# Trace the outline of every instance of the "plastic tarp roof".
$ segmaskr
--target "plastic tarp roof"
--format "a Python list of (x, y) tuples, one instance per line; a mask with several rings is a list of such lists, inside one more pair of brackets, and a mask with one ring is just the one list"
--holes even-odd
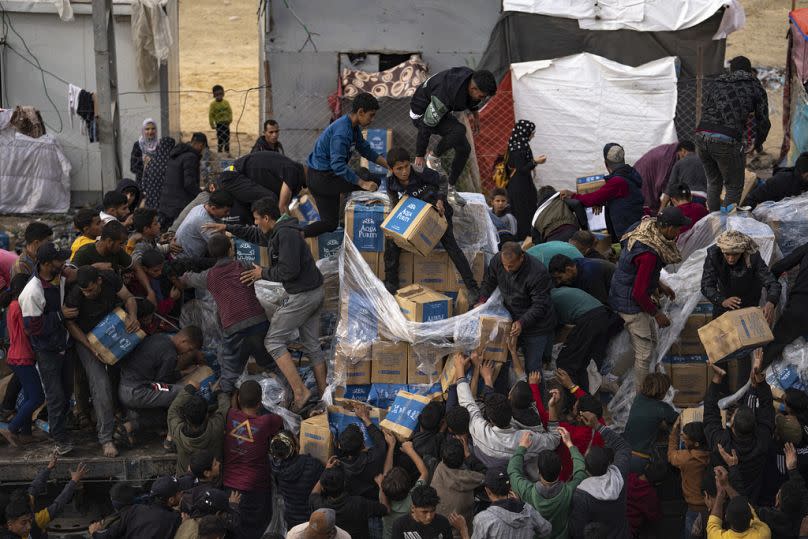
[(511, 64), (515, 119), (527, 119), (536, 123), (536, 134), (531, 143), (535, 155), (548, 154), (548, 162), (537, 169), (539, 183), (574, 190), (576, 178), (602, 173), (604, 169), (602, 149), (607, 142), (617, 142), (625, 147), (627, 163), (632, 163), (654, 146), (677, 141), (674, 121), (677, 99), (675, 58), (667, 57), (636, 67), (630, 67), (592, 54), (584, 53), (558, 59)]
[(745, 20), (743, 8), (738, 0), (604, 0), (569, 0), (563, 3), (556, 0), (504, 0), (503, 11), (513, 11), (577, 19), (582, 29), (599, 30), (613, 30), (626, 29), (649, 32), (654, 31), (674, 31), (692, 27), (706, 20), (722, 8), (727, 7), (720, 30), (714, 39), (723, 39), (730, 33), (743, 27)]
[(63, 213), (68, 211), (70, 203), (70, 176), (71, 166), (57, 141), (49, 133), (35, 139), (19, 133), (14, 128), (9, 126), (10, 115), (10, 111), (0, 111), (0, 213)]

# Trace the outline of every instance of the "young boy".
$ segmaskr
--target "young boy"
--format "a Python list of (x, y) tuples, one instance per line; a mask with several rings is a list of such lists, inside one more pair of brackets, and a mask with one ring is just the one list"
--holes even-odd
[[(494, 467), (487, 470), (485, 478), (485, 491), (491, 503), (489, 507), (475, 516), (473, 521), (474, 537), (482, 539), (496, 539), (504, 537), (511, 539), (532, 539), (536, 537), (549, 537), (553, 529), (550, 523), (531, 506), (523, 501), (512, 498), (510, 494), (511, 488), (507, 473), (502, 468)], [(531, 443), (528, 436), (527, 443)]]
[(406, 442), (401, 445), (401, 452), (409, 457), (417, 468), (419, 474), (414, 486), (410, 476), (403, 467), (393, 467), (393, 460), (396, 444), (395, 438), (390, 433), (385, 433), (385, 439), (387, 443), (387, 453), (385, 463), (384, 476), (381, 482), (379, 499), (382, 504), (389, 508), (389, 514), (383, 517), (384, 539), (390, 539), (393, 523), (399, 518), (410, 513), (412, 503), (410, 494), (413, 488), (427, 485), (429, 480), (429, 471), (426, 465), (416, 451), (412, 442)]
[[(420, 173), (411, 166), (409, 153), (404, 148), (393, 148), (388, 151), (387, 159), (393, 173), (388, 179), (387, 191), (392, 208), (398, 203), (400, 196), (405, 195), (417, 198), (434, 205), (438, 212), (446, 218), (448, 226), (446, 231), (441, 239), (441, 243), (463, 280), (469, 295), (469, 305), (476, 304), (479, 290), (467, 258), (457, 243), (453, 233), (452, 220), (453, 210), (441, 188), (441, 176), (436, 172), (425, 167)], [(399, 262), (400, 248), (392, 240), (387, 240), (385, 246), (385, 286), (392, 295), (398, 291)]]
[(103, 224), (97, 210), (90, 208), (82, 208), (75, 215), (73, 221), (75, 229), (80, 233), (73, 242), (71, 246), (71, 260), (80, 248), (87, 244), (94, 243), (100, 234)]
[(491, 219), (498, 233), (500, 244), (508, 241), (512, 241), (516, 240), (517, 224), (515, 217), (509, 211), (509, 201), (507, 191), (502, 188), (496, 188), (490, 193), (491, 201), (491, 207), (489, 213)]
[(251, 379), (243, 382), (236, 394), (236, 405), (228, 411), (226, 423), (224, 449), (224, 470), (223, 483), (225, 488), (241, 493), (241, 521), (240, 528), (244, 537), (260, 537), (269, 522), (267, 517), (271, 512), (271, 499), (269, 495), (271, 486), (269, 461), (267, 455), (271, 438), (283, 428), (283, 421), (280, 416), (266, 411), (262, 405), (262, 389), (258, 382)]
[(222, 86), (217, 84), (212, 89), (214, 99), (211, 103), (209, 109), (209, 121), (211, 129), (215, 129), (217, 137), (217, 149), (218, 153), (226, 152), (228, 157), (231, 157), (230, 150), (230, 125), (232, 122), (232, 110), (228, 101), (224, 99), (224, 90)]
[(51, 227), (45, 223), (38, 221), (33, 221), (27, 225), (24, 234), (25, 245), (19, 257), (15, 262), (12, 267), (9, 279), (13, 279), (17, 274), (22, 273), (29, 275), (33, 274), (37, 265), (36, 253), (40, 246), (51, 241), (53, 236), (53, 231)]
[(459, 531), (461, 539), (469, 539), (468, 527), (464, 518), (456, 514), (447, 517), (437, 513), (437, 507), (440, 503), (440, 499), (437, 494), (435, 489), (429, 486), (419, 485), (413, 489), (410, 495), (412, 502), (410, 514), (400, 517), (393, 525), (391, 539), (404, 539), (412, 537), (433, 538), (443, 537), (448, 538), (452, 536), (453, 528)]
[[(472, 521), (474, 510), (474, 491), (483, 485), (485, 477), (484, 473), (464, 468), (465, 454), (463, 445), (458, 439), (450, 438), (444, 442), (441, 452), (441, 461), (436, 468), (431, 483), (441, 500), (437, 508), (438, 513), (443, 515), (458, 513), (465, 519), (467, 523)], [(535, 488), (531, 482), (531, 488)], [(455, 537), (459, 536), (456, 532)]]
[(338, 449), (337, 454), (342, 465), (346, 472), (346, 489), (351, 494), (365, 497), (374, 500), (378, 499), (379, 488), (375, 481), (376, 476), (383, 472), (386, 455), (386, 440), (378, 426), (371, 422), (369, 415), (370, 408), (363, 406), (355, 406), (355, 413), (365, 426), (368, 435), (373, 443), (373, 447), (367, 449), (364, 444), (364, 436), (357, 425), (349, 425), (338, 437)]
[(328, 462), (319, 482), (313, 488), (309, 501), (312, 511), (323, 508), (335, 510), (336, 516), (336, 525), (343, 529), (355, 538), (370, 537), (369, 528), (369, 520), (375, 517), (385, 516), (388, 512), (388, 508), (381, 503), (364, 497), (350, 494), (346, 484), (346, 475), (344, 467), (336, 457), (332, 457)]
[[(700, 515), (706, 520), (707, 509), (701, 489), (702, 481), (705, 471), (710, 461), (710, 451), (706, 444), (703, 422), (693, 422), (681, 427), (681, 416), (679, 416), (672, 427), (668, 441), (668, 460), (670, 464), (680, 470), (683, 496), (688, 506), (685, 518), (685, 531), (689, 532)], [(681, 439), (684, 443), (684, 449), (680, 449), (680, 430), (681, 432)]]
[(104, 209), (99, 216), (102, 222), (105, 224), (111, 221), (120, 221), (127, 227), (131, 225), (131, 218), (129, 218), (130, 213), (129, 206), (129, 199), (122, 193), (114, 190), (106, 193), (103, 198), (103, 205)]
[(170, 244), (157, 244), (160, 237), (160, 226), (157, 211), (153, 209), (141, 208), (137, 208), (132, 215), (132, 222), (135, 233), (130, 236), (127, 242), (125, 250), (132, 258), (136, 265), (144, 251), (152, 249), (156, 249), (166, 255), (170, 252)]

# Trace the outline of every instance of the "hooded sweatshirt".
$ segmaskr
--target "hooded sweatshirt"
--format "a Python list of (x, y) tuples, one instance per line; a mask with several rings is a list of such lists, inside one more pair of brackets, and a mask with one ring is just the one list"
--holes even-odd
[(622, 437), (607, 427), (603, 426), (598, 429), (607, 446), (614, 451), (614, 463), (610, 465), (605, 474), (586, 478), (578, 486), (573, 495), (572, 512), (575, 516), (570, 522), (571, 537), (575, 539), (583, 539), (585, 526), (593, 521), (605, 524), (608, 530), (607, 539), (627, 539), (631, 536), (626, 514), (627, 480), (631, 454), (631, 447)]
[(464, 517), (468, 524), (472, 524), (474, 513), (474, 490), (483, 485), (485, 478), (484, 474), (470, 470), (449, 468), (445, 463), (441, 462), (437, 465), (430, 484), (436, 491), (440, 499), (440, 503), (437, 507), (437, 513), (445, 515), (449, 515), (453, 513), (457, 513)]
[(201, 155), (188, 144), (182, 143), (177, 145), (171, 150), (166, 169), (165, 178), (159, 204), (159, 212), (167, 218), (169, 222), (174, 220), (188, 203), (192, 201), (200, 192), (200, 163)]
[(574, 445), (569, 450), (572, 457), (573, 467), (572, 477), (566, 482), (559, 480), (551, 485), (546, 486), (540, 483), (534, 483), (526, 478), (522, 471), (526, 449), (522, 447), (518, 448), (508, 465), (508, 473), (513, 491), (524, 501), (537, 509), (541, 516), (549, 521), (552, 526), (551, 539), (566, 539), (569, 535), (568, 525), (573, 494), (578, 485), (587, 477), (584, 458)]
[(135, 209), (138, 208), (142, 197), (142, 193), (140, 187), (134, 180), (127, 178), (123, 178), (118, 183), (116, 187), (116, 191), (122, 194), (126, 194), (123, 192), (128, 189), (134, 190), (135, 195), (133, 201), (129, 205), (130, 212), (134, 212)]
[[(502, 428), (493, 425), (484, 418), (471, 392), (468, 381), (462, 380), (457, 383), (457, 392), (459, 404), (467, 409), (470, 415), (469, 431), (474, 443), (474, 454), (488, 467), (501, 466), (506, 467), (510, 458), (515, 452), (518, 447), (522, 432), (512, 427)], [(533, 480), (538, 480), (537, 455), (543, 450), (554, 450), (561, 440), (557, 432), (558, 422), (548, 422), (547, 431), (534, 431), (532, 444), (527, 451), (526, 465), (527, 475)]]
[(288, 529), (308, 521), (311, 514), (309, 503), (309, 497), (312, 489), (319, 479), (324, 469), (323, 464), (312, 456), (305, 454), (301, 454), (279, 462), (271, 459), (272, 473), (278, 486), (278, 490), (284, 501), (284, 516)]
[(226, 415), (230, 405), (230, 397), (228, 393), (220, 392), (217, 398), (218, 407), (214, 412), (209, 414), (202, 432), (194, 436), (190, 435), (187, 431), (187, 426), (181, 412), (183, 406), (196, 392), (196, 388), (188, 384), (177, 396), (169, 408), (167, 416), (168, 429), (177, 446), (176, 474), (180, 475), (187, 472), (190, 461), (190, 455), (195, 451), (207, 450), (211, 451), (220, 463), (223, 459), (223, 435)]
[(494, 501), (491, 506), (474, 517), (472, 539), (532, 539), (536, 537), (550, 537), (552, 530), (551, 524), (540, 515), (534, 508), (520, 500), (510, 499)]

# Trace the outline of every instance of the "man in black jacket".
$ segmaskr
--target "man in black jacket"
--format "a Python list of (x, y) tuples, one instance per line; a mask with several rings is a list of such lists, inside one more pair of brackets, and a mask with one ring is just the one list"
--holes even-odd
[(463, 171), (471, 151), (466, 135), (465, 126), (456, 119), (452, 112), (470, 111), (470, 118), (472, 129), (475, 134), (479, 129), (479, 119), (478, 112), (490, 97), (496, 94), (496, 81), (491, 72), (483, 70), (475, 71), (467, 67), (455, 67), (438, 73), (423, 82), (416, 90), (411, 100), (410, 115), (418, 132), (416, 143), (416, 153), (415, 166), (420, 169), (424, 167), (427, 148), (431, 134), (439, 134), (442, 138), (434, 150), (434, 156), (441, 157), (448, 149), (454, 149), (455, 154), (448, 177), (449, 186), (448, 201), (461, 206), (466, 202), (455, 192), (455, 185)]
[(498, 287), (502, 296), (503, 303), (513, 319), (511, 338), (517, 338), (525, 357), (525, 372), (541, 371), (543, 360), (549, 358), (552, 347), (556, 322), (556, 317), (550, 294), (552, 281), (546, 268), (540, 261), (531, 256), (526, 256), (517, 242), (507, 242), (502, 245), (501, 250), (491, 261), (486, 271), (480, 291), (480, 303), (485, 301)]
[(192, 135), (190, 144), (180, 143), (171, 150), (167, 166), (159, 207), (160, 221), (163, 229), (167, 229), (185, 207), (189, 203), (200, 193), (200, 161), (203, 150), (208, 147), (207, 139), (204, 133), (197, 132)]
[(791, 288), (785, 308), (773, 329), (774, 341), (765, 346), (763, 355), (762, 368), (767, 368), (773, 361), (781, 359), (784, 348), (796, 339), (805, 334), (805, 329), (808, 324), (808, 244), (807, 242), (773, 265), (771, 269), (774, 276), (778, 278), (784, 273), (799, 265), (799, 270), (794, 283)]
[(299, 454), (298, 438), (288, 431), (282, 431), (273, 437), (270, 443), (270, 457), (273, 477), (277, 483), (277, 488), (284, 501), (284, 518), (289, 529), (308, 521), (311, 514), (311, 509), (308, 502), (311, 490), (318, 481), (324, 469), (323, 464), (315, 458), (307, 454)]
[(726, 395), (722, 383), (724, 372), (714, 367), (712, 380), (705, 397), (703, 417), (704, 431), (708, 446), (712, 452), (712, 466), (722, 465), (724, 460), (722, 452), (729, 455), (736, 454), (738, 458), (738, 472), (744, 487), (744, 493), (752, 503), (757, 505), (762, 483), (760, 479), (766, 466), (766, 461), (775, 426), (774, 421), (775, 417), (771, 390), (760, 367), (754, 368), (750, 378), (752, 385), (745, 402), (755, 405), (753, 408), (746, 404), (739, 406), (732, 417), (729, 430), (725, 428), (718, 405), (719, 400)]
[[(282, 283), (288, 297), (283, 306), (276, 311), (272, 318), (266, 340), (266, 347), (274, 360), (287, 363), (292, 360), (286, 346), (292, 342), (291, 335), (297, 330), (306, 355), (310, 359), (320, 393), (324, 392), (326, 385), (326, 365), (319, 345), (320, 313), (324, 299), (323, 278), (302, 235), (298, 220), (286, 214), (280, 215), (277, 198), (271, 196), (254, 201), (252, 210), (256, 226), (245, 227), (236, 225), (225, 226), (220, 224), (208, 225), (210, 229), (221, 231), (225, 230), (247, 241), (269, 248), (270, 267), (266, 268), (256, 265), (242, 274), (242, 283), (252, 283), (261, 279)], [(307, 388), (304, 394), (291, 405), (297, 414), (305, 407), (318, 401)]]
[(104, 530), (99, 530), (100, 526), (91, 525), (89, 532), (94, 539), (136, 539), (148, 537), (173, 537), (180, 525), (181, 521), (180, 514), (171, 508), (179, 504), (181, 495), (176, 478), (169, 476), (161, 476), (156, 479), (152, 485), (150, 494), (152, 499), (146, 504), (133, 505), (129, 510), (122, 514), (121, 518)]
[[(288, 213), (288, 207), (292, 197), (297, 195), (305, 185), (305, 171), (303, 165), (276, 151), (260, 151), (249, 154), (238, 159), (233, 165), (233, 169), (247, 177), (255, 185), (274, 193), (279, 201), (279, 208), (281, 213)], [(235, 196), (239, 191), (234, 192), (234, 187), (227, 187)], [(262, 197), (254, 197), (254, 201)]]
[[(446, 201), (446, 195), (441, 190), (441, 177), (436, 171), (424, 168), (422, 172), (415, 171), (410, 163), (410, 154), (402, 148), (393, 148), (388, 151), (387, 159), (392, 169), (393, 176), (388, 177), (387, 193), (392, 207), (398, 204), (400, 195), (406, 195), (423, 200), (434, 205), (440, 214), (446, 218), (448, 227), (440, 241), (461, 277), (468, 291), (470, 304), (477, 303), (478, 287), (467, 258), (458, 245), (453, 232), (452, 221), (453, 209)], [(385, 286), (392, 295), (398, 291), (399, 259), (401, 249), (392, 240), (387, 240), (385, 246)]]
[(743, 203), (744, 206), (749, 206), (754, 209), (759, 204), (766, 201), (776, 202), (788, 197), (799, 196), (808, 189), (808, 152), (804, 152), (798, 158), (794, 167), (780, 170), (769, 179), (757, 185), (747, 196)]
[[(745, 160), (743, 152), (742, 139), (750, 114), (755, 114), (755, 134), (754, 149), (761, 151), (771, 126), (768, 115), (767, 93), (753, 72), (750, 61), (741, 55), (730, 61), (730, 73), (719, 76), (713, 83), (704, 97), (701, 120), (695, 138), (697, 154), (702, 161), (707, 178), (707, 207), (712, 212), (739, 204), (743, 189)], [(721, 203), (721, 191), (726, 188), (726, 198)]]

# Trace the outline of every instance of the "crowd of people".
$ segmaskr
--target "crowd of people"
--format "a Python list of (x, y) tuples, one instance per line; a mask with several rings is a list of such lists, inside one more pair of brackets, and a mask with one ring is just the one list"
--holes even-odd
[[(2, 407), (1, 437), (14, 448), (43, 442), (33, 431), (36, 418), (45, 418), (55, 457), (28, 488), (0, 498), (0, 537), (44, 537), (90, 469), (80, 464), (57, 499), (47, 506), (39, 499), (59, 456), (72, 453), (77, 431), (95, 429), (103, 457), (114, 458), (158, 432), (166, 451), (177, 456), (175, 475), (157, 477), (145, 493), (122, 481), (111, 488), (109, 512), (87, 530), (93, 538), (260, 538), (279, 534), (294, 538), (619, 538), (663, 536), (660, 485), (679, 474), (686, 513), (675, 534), (688, 538), (794, 538), (807, 536), (808, 394), (789, 388), (776, 411), (764, 371), (802, 331), (808, 286), (808, 243), (769, 267), (752, 238), (736, 231), (723, 232), (707, 253), (700, 289), (716, 315), (761, 303), (775, 340), (748, 358), (737, 359), (752, 388), (724, 417), (717, 402), (729, 392), (724, 369), (715, 366), (700, 420), (682, 416), (666, 400), (672, 381), (658, 366), (657, 332), (671, 323), (661, 304), (676, 293), (659, 278), (663, 267), (683, 261), (676, 239), (711, 211), (732, 212), (740, 208), (743, 183), (742, 135), (753, 121), (758, 151), (768, 135), (766, 96), (743, 57), (707, 93), (696, 139), (656, 148), (631, 167), (620, 143), (604, 145), (604, 185), (589, 194), (534, 186), (534, 169), (552, 157), (532, 155), (533, 123), (517, 121), (502, 160), (507, 185), (488, 193), (500, 244), (478, 283), (454, 234), (451, 218), (467, 204), (455, 187), (470, 154), (465, 128), (454, 115), (466, 112), (473, 131), (480, 125), (477, 112), (498, 89), (492, 73), (460, 67), (437, 73), (422, 84), (412, 97), (410, 116), (419, 133), (414, 154), (398, 146), (379, 156), (361, 135), (380, 109), (375, 96), (359, 93), (349, 111), (322, 131), (304, 165), (284, 155), (277, 122), (268, 119), (252, 152), (203, 186), (200, 181), (200, 155), (207, 147), (206, 135), (195, 132), (187, 145), (158, 135), (156, 122), (147, 119), (131, 154), (132, 179), (103, 195), (102, 208), (83, 208), (74, 215), (77, 237), (69, 250), (54, 243), (52, 227), (35, 220), (26, 227), (20, 254), (0, 250), (0, 276), (9, 344), (5, 361), (13, 373)], [(331, 374), (320, 344), (320, 315), (324, 301), (324, 279), (305, 240), (338, 228), (343, 196), (357, 190), (376, 191), (383, 184), (393, 206), (403, 194), (432, 203), (449, 224), (440, 242), (461, 276), (473, 306), (485, 303), (497, 289), (513, 321), (505, 369), (465, 351), (449, 356), (454, 375), (444, 399), (425, 405), (412, 438), (405, 442), (378, 427), (366, 406), (355, 404), (357, 421), (335, 436), (335, 454), (324, 463), (304, 452), (281, 416), (265, 408), (262, 385), (251, 379), (238, 383), (251, 356), (260, 368), (278, 371), (290, 389), (289, 411), (304, 417), (319, 413)], [(197, 379), (182, 379), (189, 370), (206, 364), (202, 329), (177, 322), (190, 299), (212, 297), (222, 335), (218, 377), (207, 400)], [(751, 206), (800, 194), (808, 185), (808, 154), (752, 189), (743, 202)], [(89, 335), (111, 312), (119, 312), (125, 331), (146, 333), (141, 344), (115, 364)], [(634, 361), (616, 368), (593, 387), (590, 374), (602, 371), (609, 341), (624, 330), (629, 334)], [(618, 383), (634, 384), (637, 391), (623, 433), (610, 426), (608, 400)], [(209, 111), (220, 153), (228, 153), (232, 112), (219, 85)], [(282, 283), (287, 298), (269, 319), (253, 286), (261, 279)], [(292, 201), (305, 187), (314, 199), (321, 219), (303, 224), (289, 213)], [(245, 264), (236, 258), (231, 236), (268, 249), (269, 265)], [(400, 247), (386, 241), (384, 286), (393, 295), (398, 289)], [(588, 226), (586, 208), (604, 210), (609, 248), (601, 250)], [(296, 341), (309, 359), (315, 384), (306, 385), (288, 349)], [(778, 321), (774, 316), (782, 293), (778, 277), (796, 267), (799, 273)], [(349, 165), (353, 151), (390, 171), (384, 179)], [(567, 332), (550, 377), (551, 351), (562, 327)], [(455, 156), (445, 177), (439, 158), (451, 151)], [(440, 138), (433, 152), (427, 152), (432, 134)]]

